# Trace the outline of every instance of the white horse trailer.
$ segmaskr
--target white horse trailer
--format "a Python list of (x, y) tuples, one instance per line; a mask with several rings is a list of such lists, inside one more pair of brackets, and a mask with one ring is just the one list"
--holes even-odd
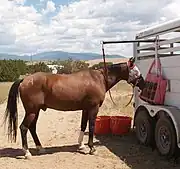
[(136, 136), (141, 144), (148, 145), (155, 145), (160, 154), (166, 156), (173, 156), (180, 146), (180, 19), (176, 19), (156, 26), (142, 31), (136, 35), (135, 40), (141, 40), (154, 39), (158, 36), (160, 41), (159, 42), (159, 49), (155, 51), (155, 43), (146, 43), (136, 42), (133, 49), (134, 55), (136, 59), (136, 64), (139, 68), (144, 78), (146, 77), (148, 70), (154, 59), (156, 54), (159, 56), (161, 62), (163, 77), (168, 80), (168, 85), (166, 91), (165, 100), (164, 105), (153, 105), (148, 103), (141, 100), (139, 96), (140, 92), (136, 87), (134, 90), (134, 123), (136, 134)]

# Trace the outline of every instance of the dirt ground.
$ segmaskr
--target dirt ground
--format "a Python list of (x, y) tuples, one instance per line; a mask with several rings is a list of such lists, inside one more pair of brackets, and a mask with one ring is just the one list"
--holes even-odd
[[(12, 143), (8, 142), (7, 138), (4, 132), (4, 127), (0, 127), (0, 169), (8, 169), (12, 168), (17, 169), (95, 169), (99, 168), (114, 169), (162, 169), (179, 168), (180, 164), (176, 165), (172, 162), (160, 157), (156, 151), (152, 151), (150, 148), (139, 145), (137, 142), (133, 131), (127, 135), (122, 137), (118, 136), (103, 136), (94, 138), (95, 145), (97, 149), (97, 155), (92, 156), (88, 154), (87, 155), (83, 154), (77, 152), (77, 142), (79, 131), (80, 124), (81, 112), (60, 112), (53, 110), (49, 109), (45, 112), (41, 112), (38, 122), (37, 129), (38, 134), (40, 138), (42, 144), (46, 150), (45, 154), (40, 155), (36, 154), (35, 150), (35, 146), (29, 132), (28, 135), (28, 140), (29, 146), (33, 156), (30, 160), (21, 159), (17, 159), (16, 156), (23, 155), (21, 149), (21, 143), (20, 134), (18, 128), (18, 139), (16, 143)], [(23, 118), (24, 114), (24, 110), (20, 102), (18, 106), (19, 110), (19, 125)], [(0, 124), (1, 124), (5, 107), (5, 104), (1, 104), (0, 107), (1, 116), (0, 119)], [(88, 135), (85, 135), (85, 143), (87, 143)]]

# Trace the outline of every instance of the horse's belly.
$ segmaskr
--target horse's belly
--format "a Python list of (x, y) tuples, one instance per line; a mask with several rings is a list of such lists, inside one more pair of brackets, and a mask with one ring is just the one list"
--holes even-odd
[(45, 97), (45, 104), (47, 107), (48, 108), (52, 108), (61, 111), (69, 111), (82, 110), (87, 109), (95, 105), (97, 105), (101, 103), (104, 98), (104, 94), (102, 94), (97, 90), (92, 90), (92, 92), (86, 92), (86, 90), (82, 88), (82, 92), (81, 90), (74, 90), (72, 93), (72, 89), (68, 90), (64, 90), (66, 89), (60, 91), (58, 90), (55, 92), (53, 92), (49, 95)]
[(60, 101), (56, 101), (49, 103), (51, 102), (46, 102), (45, 104), (47, 108), (50, 108), (62, 111), (69, 111), (82, 110), (83, 108), (83, 104), (80, 103), (82, 102), (76, 101), (72, 101), (68, 100), (70, 101), (66, 101), (58, 100)]

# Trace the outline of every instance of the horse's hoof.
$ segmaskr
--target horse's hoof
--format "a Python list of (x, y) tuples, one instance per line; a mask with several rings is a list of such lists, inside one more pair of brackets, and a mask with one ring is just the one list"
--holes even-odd
[(87, 147), (83, 144), (81, 145), (80, 145), (78, 149), (81, 150), (87, 149), (85, 148)]
[(97, 155), (97, 150), (95, 148), (91, 148), (93, 149), (90, 149), (89, 154), (92, 155)]
[(31, 159), (32, 155), (29, 150), (25, 150), (25, 156), (24, 154), (25, 159)]
[(32, 159), (32, 156), (25, 156), (25, 159), (30, 160)]
[(78, 147), (77, 152), (81, 153), (82, 154), (86, 154), (84, 155), (88, 154), (88, 153), (87, 149), (85, 145), (82, 145)]
[(25, 159), (30, 160), (32, 159), (32, 155), (28, 153), (28, 154), (25, 155)]
[(43, 154), (47, 151), (41, 146), (36, 146), (36, 151), (37, 149), (38, 154)]

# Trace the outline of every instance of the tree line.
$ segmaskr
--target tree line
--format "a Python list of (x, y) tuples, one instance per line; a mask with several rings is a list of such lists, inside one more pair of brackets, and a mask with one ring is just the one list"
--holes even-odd
[[(44, 62), (41, 62), (29, 65), (28, 66), (27, 61), (19, 60), (0, 60), (0, 82), (11, 82), (17, 80), (20, 76), (21, 75), (26, 75), (31, 74), (37, 72), (52, 72), (52, 68), (51, 70)], [(58, 72), (56, 73), (62, 73), (69, 74), (80, 70), (85, 69), (89, 67), (89, 64), (84, 61), (76, 60), (74, 60), (70, 58), (66, 59), (68, 60), (59, 60), (51, 62), (51, 64), (61, 65), (63, 67), (57, 67)], [(93, 65), (92, 68), (95, 69), (103, 66), (103, 62), (100, 62), (100, 63)], [(107, 64), (112, 64), (111, 62), (107, 62)]]

